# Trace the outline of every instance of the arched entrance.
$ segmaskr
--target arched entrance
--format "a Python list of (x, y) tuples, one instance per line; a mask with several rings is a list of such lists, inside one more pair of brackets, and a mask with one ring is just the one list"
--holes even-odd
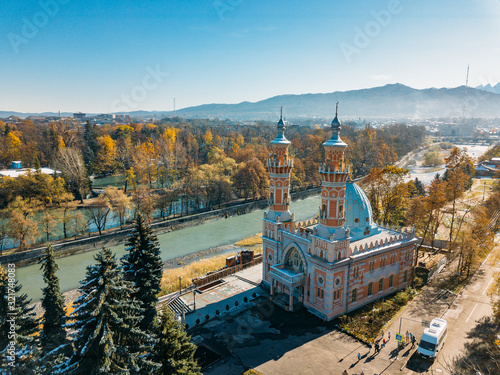
[[(302, 307), (304, 296), (304, 285), (306, 266), (304, 259), (300, 251), (295, 247), (290, 247), (284, 255), (284, 259), (283, 263), (271, 266), (270, 274), (272, 278), (271, 289), (271, 297), (274, 302), (288, 310), (292, 311), (295, 309)], [(276, 294), (275, 296), (274, 289), (276, 285)]]
[(286, 255), (285, 266), (297, 273), (303, 273), (304, 271), (304, 264), (302, 258), (302, 257), (299, 252), (296, 248), (292, 248)]

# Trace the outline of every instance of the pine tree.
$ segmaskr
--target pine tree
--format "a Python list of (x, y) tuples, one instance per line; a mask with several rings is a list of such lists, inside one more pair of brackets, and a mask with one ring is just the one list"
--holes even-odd
[(160, 287), (163, 270), (163, 263), (160, 256), (160, 246), (156, 236), (152, 232), (151, 227), (147, 225), (143, 216), (138, 214), (135, 220), (135, 227), (133, 232), (128, 238), (126, 244), (127, 253), (121, 259), (123, 271), (126, 279), (133, 282), (136, 290), (131, 296), (142, 302), (141, 306), (144, 310), (144, 314), (140, 324), (141, 329), (152, 332), (153, 324), (157, 313), (156, 306), (158, 299), (157, 295), (160, 291)]
[(87, 267), (86, 277), (81, 283), (79, 290), (81, 295), (74, 303), (75, 309), (70, 316), (73, 322), (67, 325), (71, 329), (76, 331), (73, 342), (74, 353), (64, 364), (55, 368), (54, 374), (120, 374), (151, 373), (159, 366), (150, 360), (151, 346), (154, 342), (152, 336), (142, 331), (138, 326), (142, 310), (139, 306), (139, 302), (131, 298), (130, 293), (134, 291), (132, 283), (124, 280), (122, 275), (118, 268), (115, 256), (109, 249), (102, 249), (95, 257), (96, 265)]
[(5, 369), (11, 369), (10, 374), (26, 374), (35, 373), (35, 370), (38, 366), (39, 353), (35, 335), (38, 331), (38, 321), (34, 312), (34, 306), (30, 307), (31, 301), (26, 294), (21, 294), (22, 287), (15, 278), (15, 272), (9, 268), (8, 272), (0, 266), (0, 368)]
[(158, 334), (157, 332), (158, 341), (154, 349), (154, 359), (163, 366), (157, 372), (158, 375), (201, 375), (200, 369), (194, 357), (197, 346), (190, 342), (190, 338), (182, 326), (180, 322), (176, 321), (173, 314), (166, 306), (162, 311), (159, 321)]
[[(69, 342), (64, 325), (66, 321), (66, 312), (64, 299), (60, 291), (59, 278), (55, 275), (58, 268), (51, 245), (50, 244), (47, 248), (40, 261), (43, 274), (43, 278), (46, 286), (43, 290), (42, 306), (44, 309), (44, 313), (42, 317), (42, 328), (40, 334), (40, 342), (42, 354), (47, 356), (43, 360), (45, 367), (50, 370), (55, 364), (64, 359), (64, 353), (63, 348), (67, 348)], [(55, 352), (51, 352), (55, 349), (59, 349)]]

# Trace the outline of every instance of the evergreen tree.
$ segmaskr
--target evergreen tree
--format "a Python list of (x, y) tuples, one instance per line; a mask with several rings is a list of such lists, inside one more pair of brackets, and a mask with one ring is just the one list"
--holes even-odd
[(28, 374), (35, 373), (35, 370), (38, 366), (39, 353), (35, 336), (38, 331), (38, 321), (34, 312), (34, 306), (29, 307), (31, 301), (26, 294), (21, 294), (22, 287), (15, 278), (14, 270), (9, 269), (8, 272), (0, 266), (0, 368), (5, 369), (10, 369), (10, 374)]
[(158, 365), (151, 361), (149, 353), (154, 342), (151, 335), (145, 333), (138, 328), (138, 323), (143, 310), (139, 306), (139, 302), (131, 298), (130, 293), (134, 291), (132, 283), (124, 280), (118, 268), (115, 256), (109, 249), (103, 249), (94, 257), (98, 264), (87, 267), (86, 277), (81, 283), (79, 290), (81, 295), (74, 303), (75, 309), (69, 317), (74, 321), (66, 326), (76, 331), (73, 342), (74, 353), (65, 363), (55, 369), (54, 373), (61, 374), (125, 374), (148, 373), (154, 372)]
[(154, 349), (154, 359), (163, 366), (157, 372), (158, 375), (201, 375), (200, 369), (194, 357), (197, 346), (190, 342), (190, 337), (182, 326), (180, 322), (176, 321), (173, 314), (166, 306), (162, 311), (158, 324), (158, 341)]
[(44, 366), (50, 370), (53, 366), (64, 358), (64, 351), (58, 350), (54, 353), (50, 353), (55, 349), (60, 349), (67, 348), (66, 344), (68, 344), (67, 334), (64, 325), (66, 321), (66, 312), (64, 299), (60, 291), (59, 278), (55, 275), (58, 268), (51, 245), (49, 245), (40, 260), (43, 277), (46, 286), (43, 290), (42, 307), (45, 309), (42, 317), (42, 328), (40, 334), (40, 343), (43, 355), (48, 355), (44, 360)]
[(163, 270), (163, 263), (160, 256), (160, 246), (156, 236), (152, 232), (151, 227), (147, 225), (143, 216), (138, 214), (135, 220), (135, 226), (134, 230), (129, 236), (126, 243), (126, 249), (128, 253), (123, 256), (121, 260), (124, 273), (126, 279), (133, 282), (136, 290), (131, 296), (141, 302), (141, 307), (145, 310), (140, 325), (141, 329), (147, 331), (151, 331), (153, 327), (153, 323), (157, 313), (156, 306), (158, 299), (157, 295), (160, 291), (160, 286)]

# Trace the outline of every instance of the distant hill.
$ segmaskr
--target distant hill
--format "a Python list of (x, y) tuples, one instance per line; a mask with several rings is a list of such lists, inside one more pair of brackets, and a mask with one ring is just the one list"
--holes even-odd
[(498, 94), (500, 94), (500, 83), (498, 83), (494, 86), (490, 85), (492, 84), (487, 84), (486, 86), (480, 85), (475, 88), (481, 90)]
[[(458, 118), (463, 116), (465, 102), (465, 116), (470, 117), (500, 117), (500, 93), (491, 92), (487, 90), (489, 85), (481, 89), (468, 87), (416, 89), (400, 84), (390, 84), (385, 86), (358, 90), (318, 94), (282, 95), (256, 102), (244, 102), (236, 104), (208, 104), (181, 109), (176, 111), (174, 115), (189, 118), (215, 118), (239, 120), (264, 120), (275, 121), (279, 113), (279, 108), (283, 105), (287, 120), (311, 118), (321, 118), (328, 119), (334, 116), (335, 102), (340, 101), (340, 114), (344, 119), (349, 117), (406, 119), (435, 117), (452, 118)], [(167, 111), (136, 111), (116, 113), (129, 115), (133, 118), (161, 118), (165, 116), (173, 116), (175, 112)], [(13, 112), (0, 112), (0, 117), (7, 117), (11, 115), (22, 117), (37, 115), (53, 116), (57, 114), (25, 114)], [(500, 88), (500, 84), (490, 88), (494, 91)]]
[(237, 104), (210, 104), (186, 108), (176, 111), (176, 115), (186, 117), (217, 117), (222, 118), (275, 120), (279, 111), (280, 106), (284, 106), (287, 119), (311, 118), (315, 117), (324, 118), (331, 118), (334, 114), (335, 102), (340, 101), (340, 112), (343, 117), (394, 118), (441, 117), (462, 117), (464, 112), (464, 103), (468, 103), (465, 110), (467, 116), (482, 117), (500, 117), (500, 95), (477, 89), (461, 87), (453, 88), (434, 88), (419, 90), (400, 84), (391, 84), (385, 86), (359, 90), (321, 94), (283, 95), (274, 97), (254, 103), (244, 102)]

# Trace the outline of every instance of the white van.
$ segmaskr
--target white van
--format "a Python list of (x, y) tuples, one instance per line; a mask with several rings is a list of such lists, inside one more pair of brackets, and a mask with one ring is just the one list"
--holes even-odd
[(437, 356), (438, 352), (443, 346), (447, 336), (447, 321), (439, 318), (434, 318), (431, 322), (429, 327), (424, 329), (419, 345), (417, 350), (420, 355), (425, 358), (434, 358)]

